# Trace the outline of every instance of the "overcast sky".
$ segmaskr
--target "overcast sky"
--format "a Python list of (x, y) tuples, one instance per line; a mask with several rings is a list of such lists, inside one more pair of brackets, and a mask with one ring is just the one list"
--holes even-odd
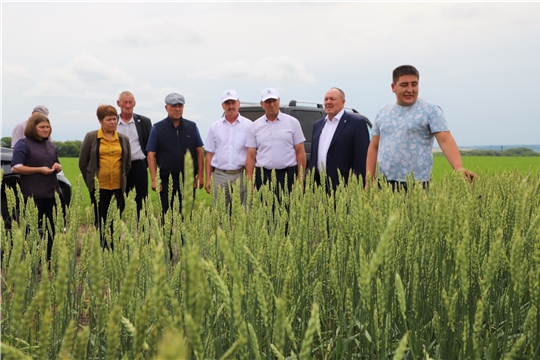
[(260, 91), (266, 87), (277, 87), (283, 105), (293, 99), (320, 103), (329, 87), (338, 86), (346, 92), (347, 105), (356, 109), (373, 121), (379, 107), (396, 100), (390, 88), (392, 69), (403, 64), (415, 65), (420, 72), (420, 97), (436, 103), (444, 110), (451, 130), (459, 146), (540, 144), (540, 100), (534, 92), (540, 87), (540, 3), (199, 3), (16, 3), (2, 2), (2, 136), (11, 136), (13, 125), (28, 118), (34, 106), (43, 104), (49, 107), (54, 140), (82, 140), (86, 132), (99, 128), (95, 112), (99, 104), (116, 104), (118, 94), (124, 90), (133, 91), (137, 101), (135, 112), (150, 117), (154, 123), (165, 118), (164, 99), (169, 92), (180, 92), (186, 99), (184, 118), (196, 121), (204, 141), (211, 124), (221, 116), (221, 92), (235, 88), (243, 102), (259, 102)]

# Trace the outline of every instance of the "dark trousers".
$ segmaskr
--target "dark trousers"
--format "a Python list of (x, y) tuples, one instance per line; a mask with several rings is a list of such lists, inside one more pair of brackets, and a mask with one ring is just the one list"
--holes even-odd
[(49, 198), (45, 199), (33, 199), (36, 206), (38, 210), (38, 228), (42, 230), (45, 234), (45, 230), (43, 226), (43, 215), (47, 218), (51, 228), (48, 229), (47, 252), (47, 260), (51, 260), (52, 249), (55, 232), (55, 228), (53, 220), (53, 210), (56, 205), (55, 198)]
[[(281, 197), (280, 194), (281, 190), (286, 191), (289, 193), (292, 191), (293, 184), (297, 174), (297, 166), (293, 166), (283, 169), (276, 169), (276, 181), (275, 192), (279, 201), (281, 201)], [(261, 168), (256, 168), (255, 181), (255, 185), (258, 190), (263, 185), (271, 182), (272, 169)], [(287, 183), (285, 183), (285, 177), (287, 177)]]
[[(391, 180), (387, 180), (387, 183), (391, 185), (392, 189), (393, 192), (398, 191), (399, 193), (402, 189), (406, 194), (408, 190), (408, 186), (406, 182), (395, 181)], [(421, 185), (424, 190), (428, 190), (429, 186), (429, 182), (420, 182), (419, 185)]]
[[(124, 196), (121, 189), (110, 190), (104, 189), (99, 189), (99, 204), (97, 203), (96, 198), (94, 192), (90, 192), (91, 201), (93, 205), (94, 209), (95, 219), (95, 226), (99, 228), (101, 240), (101, 244), (102, 248), (109, 248), (104, 235), (105, 231), (103, 227), (106, 223), (108, 210), (110, 203), (113, 197), (115, 197), (117, 204), (118, 209), (122, 212), (125, 206)], [(111, 242), (110, 247), (112, 251), (113, 245)], [(112, 223), (111, 225), (111, 234), (112, 232)]]
[[(327, 194), (330, 194), (333, 190), (334, 192), (336, 187), (335, 185), (330, 183), (331, 181), (331, 179), (327, 176), (325, 180), (326, 182), (325, 181), (326, 190)], [(321, 186), (322, 182), (321, 178), (322, 176), (322, 174), (316, 169), (312, 170), (315, 171), (314, 176), (314, 181), (316, 185)]]
[[(173, 207), (174, 201), (179, 201), (179, 210), (181, 214), (182, 208), (182, 193), (180, 190), (180, 174), (170, 173), (161, 173), (160, 175), (162, 187), (160, 193), (160, 200), (161, 200), (163, 215), (167, 212), (170, 207)], [(169, 196), (168, 192), (170, 179), (172, 178), (172, 195), (169, 203)], [(193, 190), (193, 198), (195, 198), (195, 187)]]
[(138, 217), (143, 205), (143, 201), (147, 198), (148, 194), (148, 182), (147, 165), (146, 160), (136, 160), (131, 162), (131, 168), (127, 176), (127, 180), (126, 197), (130, 192), (131, 190), (135, 189), (136, 193), (136, 197), (135, 198), (137, 206), (137, 211)]

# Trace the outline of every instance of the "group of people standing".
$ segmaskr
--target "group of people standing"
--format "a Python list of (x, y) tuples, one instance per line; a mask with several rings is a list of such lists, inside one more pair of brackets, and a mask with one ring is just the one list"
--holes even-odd
[[(378, 112), (373, 126), (371, 142), (367, 124), (363, 118), (345, 111), (345, 93), (335, 86), (327, 91), (324, 98), (325, 117), (315, 123), (313, 129), (311, 160), (307, 163), (304, 145), (305, 139), (299, 120), (280, 111), (280, 96), (275, 88), (266, 88), (261, 93), (259, 102), (265, 114), (253, 122), (240, 114), (240, 97), (235, 90), (227, 90), (220, 96), (224, 115), (212, 125), (203, 144), (196, 122), (183, 118), (185, 99), (181, 94), (171, 93), (165, 97), (166, 118), (152, 125), (149, 118), (133, 113), (136, 103), (134, 95), (128, 91), (121, 92), (117, 101), (120, 113), (112, 105), (99, 105), (96, 115), (102, 128), (87, 133), (82, 143), (79, 160), (79, 167), (90, 193), (95, 212), (96, 227), (106, 223), (107, 210), (113, 197), (122, 212), (124, 205), (124, 196), (135, 189), (137, 208), (139, 213), (148, 194), (148, 168), (150, 172), (151, 190), (159, 191), (163, 214), (177, 201), (181, 201), (180, 183), (184, 173), (184, 156), (188, 150), (193, 160), (194, 190), (203, 188), (216, 197), (220, 188), (225, 192), (227, 208), (231, 205), (232, 185), (239, 182), (241, 204), (245, 204), (248, 187), (244, 182), (244, 172), (253, 187), (259, 188), (272, 180), (272, 170), (276, 175), (278, 198), (281, 190), (291, 191), (294, 181), (303, 181), (304, 173), (313, 171), (315, 180), (320, 184), (324, 173), (328, 191), (335, 190), (341, 179), (347, 185), (350, 175), (360, 177), (366, 185), (373, 182), (378, 162), (380, 176), (398, 190), (407, 188), (406, 178), (412, 173), (417, 180), (427, 186), (430, 179), (433, 162), (432, 147), (435, 138), (452, 167), (472, 180), (475, 174), (463, 168), (458, 147), (450, 132), (443, 112), (438, 106), (418, 98), (419, 73), (413, 66), (404, 65), (394, 69), (391, 87), (397, 102), (385, 106)], [(21, 174), (21, 188), (26, 198), (33, 197), (41, 216), (46, 215), (52, 224), (52, 209), (54, 205), (55, 173), (61, 170), (56, 151), (50, 137), (52, 131), (47, 115), (40, 112), (45, 106), (37, 106), (25, 127), (26, 138), (14, 144), (13, 171)], [(99, 184), (99, 201), (95, 195), (95, 178)], [(158, 170), (162, 186), (157, 190), (157, 176)], [(172, 196), (168, 195), (169, 181), (172, 181)], [(53, 199), (40, 206), (42, 198)]]

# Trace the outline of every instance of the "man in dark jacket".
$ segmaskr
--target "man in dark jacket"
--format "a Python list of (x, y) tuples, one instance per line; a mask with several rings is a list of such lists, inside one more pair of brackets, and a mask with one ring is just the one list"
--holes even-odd
[(361, 176), (361, 180), (365, 180), (367, 150), (370, 143), (368, 128), (365, 120), (359, 116), (344, 111), (345, 95), (341, 89), (332, 88), (325, 94), (324, 103), (326, 117), (319, 120), (314, 124), (311, 155), (309, 170), (316, 171), (315, 180), (320, 181), (321, 171), (325, 170), (332, 187), (327, 188), (335, 190), (339, 183), (339, 173), (343, 177), (344, 185), (348, 183), (350, 171), (354, 176)]
[[(195, 122), (183, 118), (185, 99), (181, 94), (171, 93), (165, 98), (167, 117), (153, 125), (146, 150), (151, 179), (151, 187), (155, 192), (157, 185), (156, 178), (158, 165), (159, 166), (161, 183), (160, 194), (163, 212), (165, 214), (178, 194), (180, 204), (180, 212), (182, 202), (180, 188), (180, 175), (184, 177), (184, 156), (189, 149), (193, 159), (194, 187), (201, 189), (204, 185), (204, 162), (203, 143), (199, 131)], [(168, 191), (169, 177), (173, 182), (173, 191), (170, 205), (168, 201)]]
[(131, 168), (127, 176), (127, 183), (126, 196), (134, 188), (136, 192), (137, 213), (139, 214), (144, 201), (148, 194), (147, 154), (146, 149), (152, 125), (150, 119), (144, 116), (133, 113), (136, 102), (133, 94), (128, 91), (123, 91), (119, 96), (117, 103), (121, 110), (118, 123), (117, 132), (125, 135), (129, 137), (131, 149)]

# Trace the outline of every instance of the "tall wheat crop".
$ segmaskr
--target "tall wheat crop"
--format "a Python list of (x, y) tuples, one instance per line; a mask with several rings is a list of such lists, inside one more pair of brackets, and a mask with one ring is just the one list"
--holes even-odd
[[(67, 214), (65, 232), (56, 232), (50, 272), (45, 265), (45, 248), (35, 227), (37, 211), (29, 205), (10, 234), (2, 231), (2, 265), (1, 350), (3, 359), (392, 359), (540, 359), (540, 172), (525, 175), (514, 171), (482, 177), (471, 185), (451, 173), (425, 191), (416, 185), (406, 194), (372, 186), (366, 190), (354, 181), (330, 197), (309, 178), (303, 190), (298, 183), (280, 205), (270, 187), (251, 193), (247, 209), (235, 198), (230, 216), (222, 195), (214, 208), (196, 205), (190, 214), (191, 199), (186, 195), (182, 213), (172, 208), (162, 223), (149, 202), (137, 222), (135, 201), (128, 199), (124, 213), (111, 212), (114, 252), (102, 251), (95, 229), (80, 231), (82, 223), (92, 223), (92, 210), (80, 206), (81, 194), (77, 192)], [(8, 191), (8, 206), (13, 209), (15, 202), (13, 192)], [(186, 194), (191, 194), (192, 183), (185, 181)], [(58, 214), (56, 224), (62, 224), (62, 215)]]

